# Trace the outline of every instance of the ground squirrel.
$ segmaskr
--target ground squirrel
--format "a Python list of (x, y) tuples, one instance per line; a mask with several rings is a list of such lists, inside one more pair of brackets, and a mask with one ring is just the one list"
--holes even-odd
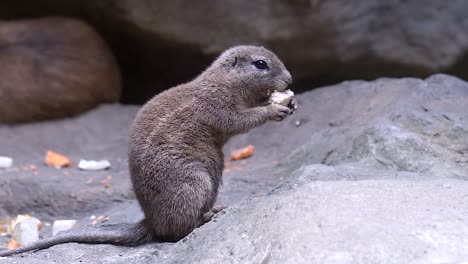
[(176, 241), (186, 236), (193, 230), (211, 219), (221, 207), (213, 207), (216, 199), (224, 165), (222, 147), (231, 136), (245, 132), (270, 120), (281, 121), (298, 107), (293, 99), (288, 106), (268, 103), (269, 95), (274, 91), (284, 91), (292, 81), (291, 75), (275, 54), (263, 47), (249, 46), (236, 46), (225, 51), (202, 73), (192, 81), (167, 90), (157, 95), (143, 106), (138, 113), (132, 126), (129, 148), (129, 166), (134, 191), (144, 213), (144, 220), (122, 231), (110, 230), (73, 231), (65, 232), (18, 249), (2, 252), (0, 257), (49, 247), (61, 243), (73, 242), (90, 243), (105, 243), (132, 246), (157, 241)]

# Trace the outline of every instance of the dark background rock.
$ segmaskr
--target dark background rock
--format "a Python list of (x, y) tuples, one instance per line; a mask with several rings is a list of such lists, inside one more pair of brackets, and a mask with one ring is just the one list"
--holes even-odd
[(121, 89), (121, 77), (114, 57), (104, 40), (99, 36), (93, 28), (79, 20), (59, 17), (6, 22), (0, 20), (0, 123), (12, 123), (50, 119), (75, 115), (91, 109), (102, 103), (119, 101)]
[(298, 0), (292, 1), (211, 1), (205, 0), (195, 2), (160, 0), (125, 1), (107, 0), (87, 1), (81, 0), (71, 1), (49, 0), (38, 1), (22, 0), (5, 0), (0, 3), (0, 18), (13, 19), (51, 15), (67, 15), (81, 18), (93, 24), (110, 44), (119, 61), (124, 77), (124, 87), (122, 102), (142, 103), (157, 92), (176, 84), (189, 80), (202, 71), (216, 55), (229, 46), (247, 43), (262, 44), (276, 52), (283, 59), (295, 78), (295, 91), (309, 89), (320, 84), (336, 82), (349, 79), (372, 79), (384, 76), (411, 76), (424, 77), (437, 72), (447, 72), (468, 79), (467, 57), (468, 53), (468, 17), (466, 13), (468, 2), (463, 0), (445, 1), (432, 0), (352, 1), (341, 0), (313, 1)]
[[(448, 75), (436, 75), (423, 80), (412, 78), (395, 79), (383, 78), (372, 82), (352, 81), (307, 92), (298, 96), (299, 110), (280, 123), (271, 122), (229, 142), (225, 149), (227, 155), (234, 149), (250, 144), (256, 145), (255, 155), (246, 160), (233, 163), (225, 174), (218, 201), (228, 206), (225, 211), (178, 243), (159, 243), (133, 248), (102, 245), (64, 244), (34, 253), (0, 260), (5, 263), (115, 263), (263, 263), (402, 263), (439, 263), (441, 259), (449, 263), (461, 263), (468, 259), (466, 241), (468, 237), (468, 111), (468, 83)], [(57, 219), (77, 218), (81, 226), (90, 225), (89, 215), (105, 215), (110, 217), (108, 224), (135, 222), (143, 216), (130, 190), (125, 158), (129, 124), (138, 108), (133, 106), (107, 105), (76, 118), (17, 126), (0, 126), (1, 156), (10, 153), (17, 161), (19, 167), (36, 164), (38, 176), (27, 170), (0, 172), (0, 220), (18, 213), (31, 213), (47, 223)], [(49, 148), (68, 154), (75, 162), (84, 156), (96, 159), (105, 158), (111, 160), (113, 167), (106, 172), (81, 172), (74, 168), (58, 170), (42, 166), (44, 151)], [(96, 181), (109, 174), (114, 176), (107, 189)], [(0, 244), (6, 245), (8, 239), (0, 236)], [(91, 185), (84, 182), (90, 177), (96, 179)], [(50, 236), (50, 229), (46, 228), (41, 235)]]

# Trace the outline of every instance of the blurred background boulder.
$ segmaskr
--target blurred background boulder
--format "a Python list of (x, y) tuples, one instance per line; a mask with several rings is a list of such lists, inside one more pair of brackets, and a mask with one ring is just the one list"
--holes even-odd
[(296, 91), (307, 90), (319, 86), (351, 79), (373, 79), (379, 77), (424, 77), (440, 71), (468, 79), (468, 15), (468, 1), (460, 0), (447, 1), (433, 0), (424, 1), (412, 0), (369, 1), (355, 0), (294, 0), (290, 1), (272, 0), (257, 1), (237, 0), (216, 1), (202, 0), (196, 2), (160, 0), (99, 0), (93, 1), (77, 0), (73, 1), (51, 0), (34, 1), (28, 0), (3, 0), (0, 4), (0, 18), (9, 19), (55, 15), (64, 15), (78, 17), (91, 23), (107, 40), (118, 60), (123, 75), (124, 85), (121, 101), (125, 103), (143, 103), (156, 93), (173, 85), (187, 81), (202, 71), (216, 55), (229, 46), (248, 43), (264, 45), (277, 53), (291, 71), (295, 79), (294, 87)]
[(92, 27), (78, 20), (67, 18), (51, 18), (27, 20), (20, 20), (9, 22), (0, 22), (0, 123), (12, 123), (50, 119), (71, 116), (91, 109), (101, 103), (117, 101), (120, 97), (121, 84), (119, 71), (115, 59), (105, 43)]

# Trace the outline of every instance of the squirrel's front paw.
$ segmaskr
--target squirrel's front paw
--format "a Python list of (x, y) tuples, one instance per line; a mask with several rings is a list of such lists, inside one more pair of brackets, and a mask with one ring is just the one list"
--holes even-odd
[(285, 118), (290, 114), (291, 114), (292, 110), (291, 108), (278, 104), (271, 104), (268, 106), (267, 107), (269, 111), (269, 116), (271, 120), (280, 121), (281, 121)]
[(290, 115), (294, 113), (297, 110), (298, 106), (296, 101), (293, 97), (287, 106), (291, 111), (290, 110)]

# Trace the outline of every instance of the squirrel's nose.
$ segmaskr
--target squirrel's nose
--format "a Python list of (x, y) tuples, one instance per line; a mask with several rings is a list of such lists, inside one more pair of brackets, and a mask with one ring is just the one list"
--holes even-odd
[(292, 84), (293, 78), (292, 80), (292, 76), (289, 71), (285, 70), (284, 76), (285, 75), (284, 81), (289, 85)]

